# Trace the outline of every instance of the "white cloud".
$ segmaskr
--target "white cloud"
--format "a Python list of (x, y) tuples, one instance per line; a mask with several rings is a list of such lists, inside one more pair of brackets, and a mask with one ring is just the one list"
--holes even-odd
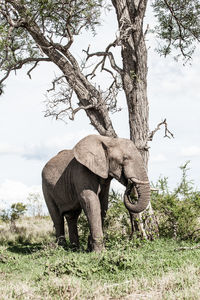
[(153, 155), (150, 157), (150, 161), (153, 162), (162, 162), (166, 161), (166, 157), (162, 154), (156, 154), (158, 155)]
[(0, 154), (5, 155), (17, 155), (29, 160), (44, 160), (48, 158), (50, 153), (50, 155), (54, 155), (55, 154), (61, 150), (66, 149), (70, 149), (82, 138), (87, 135), (91, 133), (91, 132), (84, 130), (80, 130), (80, 131), (65, 135), (54, 137), (47, 140), (36, 142), (38, 143), (32, 143), (26, 144), (22, 147), (12, 144), (1, 142), (0, 145)]
[(188, 147), (185, 147), (181, 149), (181, 155), (186, 157), (190, 157), (188, 156), (192, 157), (196, 156), (200, 156), (200, 147), (196, 146), (192, 146)]
[(17, 202), (21, 202), (26, 203), (27, 198), (30, 193), (39, 193), (42, 197), (42, 190), (41, 185), (29, 186), (26, 185), (18, 181), (6, 180), (1, 184), (0, 185), (0, 209), (7, 208), (12, 204)]

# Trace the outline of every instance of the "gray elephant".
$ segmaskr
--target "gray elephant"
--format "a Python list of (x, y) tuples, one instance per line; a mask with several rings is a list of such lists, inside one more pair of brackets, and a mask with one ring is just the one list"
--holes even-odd
[[(104, 219), (108, 208), (108, 198), (110, 182), (114, 178), (124, 185), (129, 187), (125, 193), (124, 202), (128, 210), (133, 213), (138, 213), (144, 210), (148, 205), (150, 198), (150, 187), (146, 171), (140, 154), (136, 148), (133, 142), (127, 139), (106, 137), (99, 135), (89, 135), (78, 142), (72, 150), (64, 150), (60, 152), (47, 163), (42, 172), (42, 184), (44, 196), (47, 206), (55, 227), (58, 243), (65, 242), (64, 231), (64, 215), (67, 219), (70, 243), (78, 247), (79, 243), (77, 224), (78, 217), (83, 209), (87, 217), (90, 229), (90, 235), (88, 241), (88, 246), (90, 250), (101, 251), (103, 247), (103, 232), (102, 228)], [(137, 190), (138, 200), (136, 204), (131, 203), (129, 199), (129, 193), (134, 186)]]

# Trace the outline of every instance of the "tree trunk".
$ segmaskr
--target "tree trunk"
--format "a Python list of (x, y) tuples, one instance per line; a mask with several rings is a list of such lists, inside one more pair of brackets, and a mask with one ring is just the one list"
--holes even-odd
[[(120, 37), (117, 44), (121, 44), (123, 64), (123, 68), (120, 72), (127, 101), (129, 114), (130, 138), (139, 150), (144, 160), (146, 167), (148, 163), (148, 149), (147, 145), (149, 132), (148, 125), (148, 117), (149, 113), (148, 109), (147, 92), (147, 54), (144, 37), (143, 28), (143, 23), (144, 15), (146, 10), (147, 0), (111, 0), (116, 10), (119, 26)], [(58, 66), (69, 85), (75, 92), (79, 100), (79, 108), (84, 109), (90, 119), (91, 123), (101, 135), (116, 137), (117, 135), (112, 124), (107, 106), (99, 91), (87, 79), (81, 71), (76, 60), (69, 50), (60, 44), (54, 43), (50, 40), (42, 33), (41, 29), (34, 18), (24, 12), (27, 12), (25, 2), (17, 0), (7, 0), (17, 12), (23, 21), (20, 26), (24, 27), (27, 30), (41, 50), (50, 60)], [(153, 214), (150, 207), (145, 213), (134, 218), (135, 222), (142, 236), (152, 238), (156, 230), (156, 224), (153, 220)]]
[[(148, 128), (149, 120), (149, 109), (147, 95), (147, 52), (145, 42), (145, 35), (143, 32), (143, 21), (147, 4), (147, 0), (111, 0), (115, 8), (117, 16), (120, 35), (119, 39), (121, 46), (121, 51), (123, 62), (122, 82), (126, 97), (129, 114), (130, 138), (135, 144), (142, 156), (146, 167), (148, 169), (148, 144), (149, 126)], [(140, 214), (133, 214), (133, 227), (136, 232), (138, 229), (143, 238), (153, 239), (158, 233), (158, 227), (150, 204), (146, 211)]]

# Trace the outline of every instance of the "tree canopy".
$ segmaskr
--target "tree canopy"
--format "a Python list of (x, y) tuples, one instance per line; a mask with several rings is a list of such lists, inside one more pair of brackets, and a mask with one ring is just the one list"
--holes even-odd
[(182, 56), (186, 61), (191, 58), (196, 46), (196, 42), (200, 41), (200, 0), (182, 0), (184, 1), (176, 0), (155, 0), (152, 5), (154, 10), (154, 12), (158, 22), (154, 30), (161, 41), (161, 45), (158, 49), (159, 53), (165, 56), (169, 54), (175, 49), (175, 57), (178, 58)]
[[(0, 0), (0, 94), (2, 93), (4, 83), (12, 71), (16, 71), (26, 65), (30, 65), (27, 75), (31, 78), (31, 72), (41, 62), (53, 62), (61, 70), (61, 75), (53, 81), (53, 87), (49, 91), (55, 92), (48, 103), (46, 116), (54, 115), (57, 119), (68, 117), (73, 120), (76, 113), (80, 110), (85, 110), (92, 124), (100, 134), (116, 137), (109, 111), (117, 111), (117, 99), (119, 88), (123, 89), (125, 93), (129, 115), (130, 137), (144, 154), (148, 147), (148, 141), (152, 140), (154, 132), (149, 132), (148, 121), (147, 70), (147, 51), (145, 43), (146, 34), (150, 30), (154, 32), (160, 42), (157, 51), (162, 55), (173, 54), (175, 58), (183, 57), (184, 61), (190, 60), (200, 36), (200, 0), (156, 0), (151, 3), (156, 20), (154, 29), (150, 23), (145, 30), (144, 21), (148, 0), (119, 1), (93, 0), (88, 1), (80, 0)], [(90, 61), (91, 56), (100, 59), (89, 75), (75, 56), (71, 47), (75, 36), (80, 34), (84, 30), (89, 30), (95, 33), (96, 25), (100, 24), (102, 9), (110, 9), (114, 7), (118, 23), (116, 30), (116, 39), (109, 44), (106, 49), (90, 53), (90, 48), (85, 50), (86, 62)], [(110, 73), (112, 80), (105, 91), (91, 80), (96, 75), (97, 69)], [(121, 48), (121, 65), (117, 65), (115, 56), (111, 50), (115, 47)], [(74, 93), (78, 99), (78, 103), (74, 102)]]
[(99, 18), (101, 13), (101, 9), (104, 5), (102, 0), (80, 1), (31, 0), (32, 1), (0, 1), (0, 69), (4, 74), (4, 78), (0, 77), (2, 83), (9, 75), (11, 71), (21, 68), (24, 64), (37, 64), (41, 61), (50, 61), (51, 59), (47, 57), (43, 51), (40, 44), (35, 40), (31, 33), (31, 29), (35, 29), (39, 31), (43, 38), (48, 40), (49, 45), (56, 48), (62, 47), (62, 51), (66, 51), (70, 47), (73, 41), (73, 36), (79, 34), (83, 28), (92, 30), (94, 32), (96, 24), (99, 24)]

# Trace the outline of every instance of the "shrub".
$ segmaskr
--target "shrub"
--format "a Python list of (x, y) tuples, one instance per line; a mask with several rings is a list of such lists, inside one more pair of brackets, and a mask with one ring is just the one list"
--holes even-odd
[[(180, 167), (182, 174), (180, 182), (174, 190), (170, 191), (168, 184), (168, 178), (164, 177), (159, 179), (156, 184), (152, 184), (155, 189), (160, 192), (153, 191), (151, 195), (151, 200), (158, 224), (160, 237), (175, 238), (175, 239), (184, 240), (191, 239), (189, 240), (200, 241), (200, 192), (196, 191), (192, 181), (188, 179), (187, 173), (189, 169), (188, 166), (189, 161)], [(109, 196), (109, 207), (104, 224), (104, 235), (106, 242), (106, 247), (109, 248), (111, 244), (115, 243), (117, 248), (118, 242), (122, 243), (129, 239), (131, 231), (131, 225), (129, 213), (125, 207), (122, 200), (122, 195), (112, 190)], [(87, 220), (84, 214), (82, 214), (79, 220), (79, 229), (82, 236), (82, 242), (86, 240), (89, 233), (89, 229)], [(133, 235), (134, 243), (138, 243), (137, 235)]]
[(12, 230), (16, 230), (16, 223), (15, 225), (16, 220), (20, 218), (21, 216), (25, 214), (26, 210), (27, 210), (26, 205), (20, 202), (19, 202), (11, 205), (11, 208), (2, 210), (0, 214), (0, 218), (5, 222), (10, 222), (10, 226)]
[[(131, 232), (131, 226), (129, 213), (127, 209), (126, 209), (122, 200), (122, 195), (112, 190), (109, 196), (109, 205), (105, 220), (104, 221), (104, 237), (106, 244), (107, 249), (114, 243), (117, 245), (120, 241), (121, 244), (124, 240), (128, 240)], [(87, 242), (87, 238), (89, 234), (89, 228), (87, 219), (83, 211), (80, 217), (79, 216), (78, 224), (80, 237), (81, 241), (81, 245), (83, 245)]]
[(189, 180), (187, 174), (189, 161), (182, 166), (180, 168), (182, 172), (181, 182), (177, 186), (171, 193), (168, 186), (168, 180), (166, 177), (160, 178), (154, 187), (158, 189), (159, 193), (152, 192), (152, 205), (158, 219), (159, 230), (161, 236), (180, 239), (187, 239), (200, 240), (200, 218), (199, 220), (200, 212), (200, 192), (196, 191), (194, 188), (193, 182)]

